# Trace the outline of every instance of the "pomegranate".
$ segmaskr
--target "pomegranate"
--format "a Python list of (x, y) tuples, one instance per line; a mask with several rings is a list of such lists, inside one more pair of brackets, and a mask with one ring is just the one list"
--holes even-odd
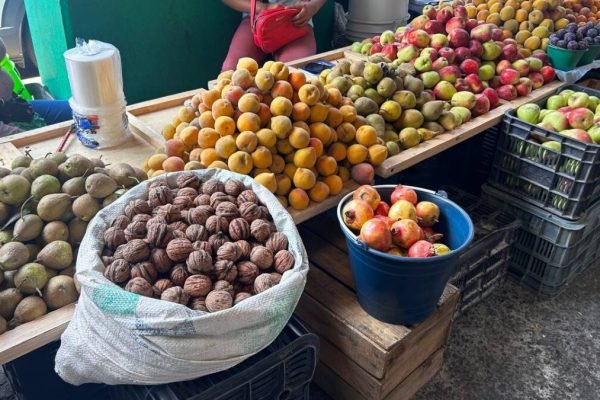
[(420, 258), (431, 257), (435, 255), (435, 251), (432, 243), (424, 240), (419, 240), (411, 246), (408, 250), (408, 256), (414, 258)]
[(440, 233), (436, 233), (432, 228), (428, 227), (424, 227), (423, 229), (424, 235), (424, 239), (432, 243), (434, 243), (438, 242), (442, 239), (444, 235)]
[(444, 244), (440, 243), (434, 243), (433, 246), (435, 254), (436, 255), (441, 255), (449, 253), (451, 251), (449, 247)]
[(406, 200), (401, 199), (396, 202), (391, 206), (389, 211), (388, 216), (394, 220), (411, 219), (417, 222), (417, 218), (415, 206), (413, 204)]
[(377, 250), (386, 252), (392, 245), (392, 239), (390, 231), (387, 224), (380, 219), (374, 218), (365, 222), (362, 226), (360, 232), (359, 239), (365, 242), (370, 247)]
[(342, 214), (344, 222), (349, 228), (356, 230), (360, 230), (363, 224), (374, 217), (374, 213), (372, 209), (369, 204), (364, 201), (360, 200), (352, 200), (346, 204), (342, 210)]
[(391, 238), (394, 245), (407, 249), (411, 247), (414, 243), (422, 239), (423, 234), (422, 230), (414, 220), (408, 219), (404, 219), (399, 221), (394, 222), (390, 230), (391, 232)]
[(377, 208), (381, 200), (380, 196), (376, 189), (369, 185), (363, 185), (354, 191), (353, 196), (353, 200), (362, 200), (368, 203), (374, 211)]
[(400, 248), (395, 246), (392, 246), (387, 252), (387, 254), (404, 257), (407, 255), (406, 250)]
[(400, 185), (398, 185), (394, 190), (391, 196), (391, 203), (394, 204), (400, 200), (406, 200), (416, 206), (418, 200), (417, 194), (413, 189)]
[(390, 206), (384, 201), (380, 201), (378, 205), (374, 210), (375, 211), (375, 215), (380, 215), (387, 216), (389, 212)]
[(386, 215), (375, 215), (375, 218), (383, 221), (387, 224), (389, 229), (390, 229), (394, 222), (394, 220), (393, 220)]
[(415, 206), (416, 212), (417, 222), (422, 226), (426, 227), (430, 227), (434, 225), (438, 222), (440, 214), (439, 207), (434, 203), (427, 201), (421, 201)]

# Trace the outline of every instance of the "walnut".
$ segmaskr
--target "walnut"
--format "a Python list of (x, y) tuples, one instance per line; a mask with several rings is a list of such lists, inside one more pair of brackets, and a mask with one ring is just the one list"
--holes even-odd
[(226, 217), (213, 215), (206, 220), (205, 226), (209, 233), (213, 234), (221, 232), (228, 232), (229, 222)]
[(211, 195), (216, 192), (223, 192), (224, 190), (224, 184), (221, 182), (215, 179), (209, 179), (209, 180), (203, 183), (202, 186), (202, 192), (205, 194)]
[(208, 238), (208, 232), (206, 228), (202, 225), (198, 224), (189, 225), (185, 232), (186, 236), (191, 242), (202, 241), (206, 241)]
[(237, 264), (238, 276), (237, 278), (240, 283), (247, 284), (252, 284), (259, 273), (259, 269), (255, 264), (250, 261), (242, 261)]
[(129, 202), (125, 208), (124, 212), (127, 217), (131, 219), (138, 214), (143, 214), (150, 213), (151, 209), (147, 201), (139, 199)]
[(173, 268), (170, 273), (170, 279), (176, 287), (177, 286), (183, 286), (186, 280), (189, 276), (189, 274), (186, 269), (184, 264), (178, 264), (173, 267)]
[(180, 230), (173, 230), (172, 233), (173, 238), (187, 238), (185, 232)]
[(194, 200), (194, 204), (197, 206), (206, 205), (210, 205), (210, 195), (206, 194), (199, 194)]
[(275, 284), (279, 284), (282, 278), (282, 274), (275, 272), (270, 273), (270, 274), (273, 278)]
[(200, 311), (208, 312), (208, 310), (206, 307), (206, 297), (196, 297), (198, 298), (193, 298), (190, 300), (189, 307), (193, 309), (193, 310)]
[(114, 251), (105, 247), (104, 247), (102, 251), (101, 256), (112, 257), (114, 256)]
[(232, 203), (237, 205), (237, 198), (236, 196), (228, 195), (227, 196), (228, 200), (226, 200)]
[(171, 188), (171, 192), (172, 198), (175, 198), (177, 195), (178, 191), (179, 190), (175, 188)]
[(130, 241), (134, 239), (142, 239), (146, 237), (147, 230), (146, 223), (142, 222), (133, 222), (128, 225), (128, 227), (124, 230), (124, 234), (127, 241)]
[(233, 296), (235, 293), (234, 286), (229, 282), (225, 280), (219, 280), (214, 283), (213, 290), (225, 290)]
[(261, 270), (265, 270), (271, 267), (273, 263), (273, 254), (270, 250), (263, 246), (257, 246), (252, 249), (250, 257), (250, 261), (257, 265)]
[(196, 241), (198, 242), (194, 242), (193, 245), (194, 250), (202, 250), (206, 252), (210, 255), (212, 255), (213, 254), (211, 245), (210, 244), (208, 241)]
[(212, 282), (210, 278), (206, 275), (196, 274), (188, 277), (185, 282), (183, 288), (185, 293), (192, 297), (196, 297), (205, 296), (212, 290)]
[(148, 229), (150, 225), (157, 224), (167, 224), (167, 221), (165, 217), (159, 215), (155, 215), (147, 221), (148, 222), (146, 224)]
[(215, 209), (216, 209), (218, 205), (222, 202), (228, 202), (230, 197), (226, 194), (222, 192), (216, 192), (211, 195), (210, 200), (210, 206)]
[(112, 227), (119, 229), (125, 229), (127, 226), (131, 221), (127, 216), (123, 215), (120, 215), (116, 217), (112, 224)]
[(193, 250), (191, 242), (186, 238), (177, 238), (170, 241), (167, 246), (166, 249), (167, 254), (170, 259), (176, 262), (180, 262), (185, 261), (188, 256)]
[(188, 197), (192, 200), (192, 204), (194, 200), (198, 195), (196, 188), (189, 187), (185, 187), (180, 189), (179, 189), (177, 193), (177, 197)]
[(161, 295), (161, 300), (167, 301), (180, 304), (185, 305), (189, 302), (189, 296), (182, 288), (178, 286), (174, 286), (165, 290)]
[(173, 264), (167, 255), (166, 250), (162, 248), (154, 248), (151, 252), (149, 259), (150, 262), (152, 262), (159, 273), (165, 273), (169, 272)]
[(150, 250), (147, 244), (143, 240), (139, 239), (133, 239), (126, 244), (123, 253), (123, 259), (131, 263), (139, 262), (147, 259), (150, 254)]
[(238, 207), (234, 204), (228, 201), (225, 201), (218, 204), (215, 210), (216, 215), (224, 217), (229, 221), (233, 220), (239, 216), (239, 212)]
[[(271, 219), (271, 217), (270, 213), (267, 207), (263, 205), (259, 205), (259, 208), (261, 215), (260, 219), (269, 220)], [(273, 229), (274, 232), (277, 229)]]
[(162, 175), (161, 177), (153, 180), (149, 185), (149, 190), (153, 189), (154, 188), (164, 186), (168, 187), (168, 184), (166, 180), (166, 175)]
[(241, 250), (242, 254), (240, 258), (246, 260), (250, 258), (251, 251), (252, 249), (252, 245), (248, 242), (244, 240), (239, 240), (235, 242)]
[(194, 224), (205, 225), (207, 221), (210, 216), (214, 215), (214, 210), (211, 206), (207, 205), (201, 205), (196, 207), (189, 210), (187, 216), (187, 220), (189, 224)]
[(224, 280), (232, 282), (236, 279), (237, 275), (237, 269), (236, 265), (232, 262), (227, 260), (219, 260), (215, 262), (214, 269), (214, 275), (217, 280)]
[(134, 222), (141, 222), (145, 224), (152, 218), (150, 215), (146, 214), (136, 214), (131, 221)]
[(160, 186), (153, 188), (149, 191), (148, 198), (148, 203), (150, 207), (155, 208), (165, 204), (171, 203), (173, 198), (171, 191), (168, 187), (164, 186)]
[(260, 218), (261, 214), (259, 207), (257, 204), (251, 202), (247, 202), (239, 205), (239, 210), (241, 217), (245, 219), (249, 223), (250, 223), (259, 218)]
[(150, 283), (142, 278), (137, 277), (132, 279), (126, 284), (125, 289), (130, 292), (149, 297), (153, 297), (154, 292)]
[(162, 216), (166, 219), (168, 223), (172, 223), (177, 221), (181, 221), (182, 217), (181, 212), (181, 208), (172, 204), (167, 204), (160, 207), (158, 211), (157, 215)]
[(125, 235), (123, 230), (115, 227), (112, 227), (107, 229), (104, 233), (104, 238), (105, 246), (110, 249), (115, 249), (119, 246), (126, 243)]
[(146, 242), (155, 247), (162, 248), (166, 247), (168, 243), (172, 240), (173, 236), (171, 231), (165, 223), (155, 223), (147, 226)]
[(245, 285), (237, 292), (242, 292), (247, 293), (252, 295), (255, 294), (254, 289), (254, 284), (248, 284), (250, 285)]
[(105, 267), (106, 267), (112, 263), (115, 259), (114, 257), (110, 256), (101, 256), (102, 261)]
[(186, 196), (179, 196), (175, 197), (172, 204), (182, 210), (189, 208), (193, 205), (193, 200)]
[(217, 254), (218, 249), (222, 246), (223, 246), (224, 243), (229, 242), (229, 239), (225, 235), (221, 233), (216, 233), (218, 234), (211, 235), (208, 240), (208, 242), (210, 245), (212, 249), (212, 254)]
[(229, 224), (229, 235), (232, 240), (244, 240), (250, 237), (250, 225), (245, 218), (234, 218)]
[(251, 235), (259, 242), (264, 243), (268, 240), (272, 232), (272, 228), (268, 222), (262, 219), (257, 219), (252, 222), (250, 226)]
[(236, 294), (234, 300), (234, 305), (236, 305), (241, 302), (253, 296), (249, 293), (244, 292), (240, 292)]
[(182, 221), (175, 221), (177, 222), (170, 223), (168, 226), (171, 231), (180, 231), (185, 234), (186, 228), (187, 230), (188, 225)]
[(195, 250), (190, 253), (186, 261), (187, 270), (192, 274), (208, 274), (212, 272), (213, 266), (212, 259), (211, 255), (207, 252), (203, 250)]
[(130, 277), (130, 265), (125, 260), (121, 259), (117, 259), (105, 268), (104, 272), (104, 276), (111, 281), (115, 283), (122, 283), (128, 281)]
[(155, 266), (150, 262), (147, 261), (135, 264), (131, 268), (131, 278), (139, 277), (147, 280), (151, 285), (156, 281), (158, 272)]
[(278, 273), (283, 274), (284, 272), (293, 268), (295, 261), (293, 254), (287, 250), (281, 250), (275, 253), (274, 260), (274, 268)]
[(168, 279), (161, 279), (157, 281), (156, 281), (153, 286), (154, 295), (159, 298), (160, 298), (161, 294), (167, 289), (173, 287), (173, 283)]
[(258, 199), (256, 195), (251, 189), (249, 189), (242, 191), (237, 198), (239, 206), (243, 203), (248, 202), (257, 204), (258, 203)]
[(288, 250), (288, 240), (286, 236), (283, 232), (273, 232), (270, 236), (265, 245), (269, 249), (275, 254), (281, 250)]
[(125, 251), (126, 247), (127, 244), (121, 244), (123, 245), (119, 245), (115, 250), (113, 256), (116, 259), (122, 259)]
[(211, 291), (206, 297), (206, 306), (209, 312), (215, 312), (231, 308), (233, 304), (233, 300), (231, 295), (226, 291), (220, 290), (218, 291)]
[(198, 176), (191, 172), (185, 172), (176, 177), (176, 184), (178, 188), (185, 188), (189, 187), (190, 188), (197, 189), (201, 186), (201, 182)]
[(237, 197), (245, 188), (244, 184), (240, 181), (233, 179), (229, 178), (231, 179), (226, 180), (224, 184), (224, 192), (229, 195), (235, 196)]
[(262, 274), (261, 274), (255, 279), (254, 284), (254, 292), (257, 294), (261, 293), (276, 285), (274, 277), (270, 274), (268, 273), (264, 273)]
[(217, 260), (227, 260), (235, 262), (241, 257), (241, 249), (235, 243), (229, 242), (225, 242), (221, 247), (217, 249), (216, 256), (217, 254)]

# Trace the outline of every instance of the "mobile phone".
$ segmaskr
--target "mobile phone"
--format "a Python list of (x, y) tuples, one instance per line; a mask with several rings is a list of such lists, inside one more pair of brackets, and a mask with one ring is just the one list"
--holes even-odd
[(334, 67), (336, 65), (335, 64), (329, 61), (323, 60), (317, 60), (319, 61), (312, 62), (304, 66), (303, 66), (299, 68), (315, 75), (319, 75), (323, 70)]

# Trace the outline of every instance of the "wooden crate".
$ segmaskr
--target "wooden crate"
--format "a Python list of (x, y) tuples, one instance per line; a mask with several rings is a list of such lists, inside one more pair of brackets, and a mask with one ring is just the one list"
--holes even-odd
[(458, 289), (448, 284), (437, 309), (428, 319), (417, 325), (409, 327), (384, 323), (372, 318), (362, 309), (357, 300), (346, 248), (345, 239), (335, 221), (310, 220), (299, 227), (309, 257), (310, 269), (305, 291), (295, 313), (309, 329), (320, 336), (321, 343), (319, 371), (316, 376), (316, 382), (335, 399), (360, 399), (371, 400), (408, 398), (429, 380), (440, 368), (444, 350), (451, 328), (458, 297)]

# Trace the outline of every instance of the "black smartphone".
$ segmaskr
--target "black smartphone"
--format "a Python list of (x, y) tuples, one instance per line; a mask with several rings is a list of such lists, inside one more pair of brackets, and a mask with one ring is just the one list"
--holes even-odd
[(320, 60), (318, 61), (312, 62), (308, 64), (301, 67), (299, 68), (301, 69), (311, 73), (315, 75), (319, 75), (323, 70), (334, 67), (336, 65), (335, 64), (329, 61), (324, 60)]

